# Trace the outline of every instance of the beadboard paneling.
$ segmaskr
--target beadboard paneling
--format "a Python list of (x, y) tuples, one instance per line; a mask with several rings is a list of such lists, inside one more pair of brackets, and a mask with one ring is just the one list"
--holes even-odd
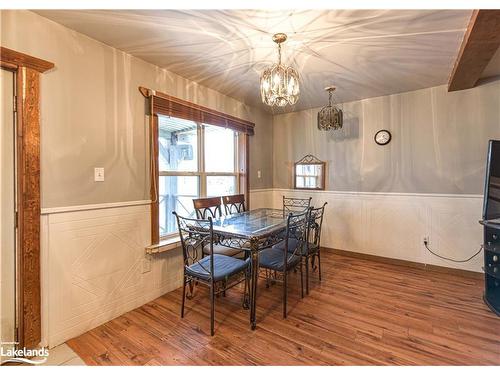
[(464, 259), (475, 253), (482, 242), (482, 228), (478, 221), (481, 217), (482, 207), (482, 195), (463, 195), (391, 193), (347, 192), (325, 191), (313, 192), (284, 189), (265, 189), (251, 192), (251, 199), (261, 207), (282, 207), (282, 195), (300, 197), (313, 197), (312, 204), (316, 206), (328, 201), (322, 236), (322, 245), (327, 247), (422, 263), (481, 272), (482, 256), (478, 256), (469, 262), (459, 263), (443, 260), (428, 252), (423, 245), (424, 235), (430, 238), (430, 248), (438, 254), (455, 259)]
[[(44, 330), (46, 344), (52, 347), (89, 330), (182, 285), (182, 258), (180, 249), (148, 257), (145, 254), (145, 246), (149, 245), (150, 237), (150, 220), (149, 205), (140, 205), (48, 214), (43, 216), (43, 270)], [(143, 262), (151, 262), (150, 271), (143, 273)]]

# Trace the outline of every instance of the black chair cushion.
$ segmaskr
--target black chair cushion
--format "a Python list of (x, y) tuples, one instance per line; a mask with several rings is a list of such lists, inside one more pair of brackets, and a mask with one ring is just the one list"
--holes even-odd
[[(220, 254), (228, 256), (235, 256), (239, 258), (243, 258), (244, 256), (244, 251), (242, 250), (235, 249), (218, 244), (214, 244), (213, 249), (214, 255), (216, 254)], [(206, 254), (210, 254), (210, 244), (208, 244), (203, 247), (203, 253)]]
[[(293, 238), (289, 238), (288, 241), (288, 252), (290, 253), (294, 253), (298, 245), (298, 240)], [(273, 249), (277, 249), (283, 251), (284, 251), (286, 245), (286, 241), (284, 240), (277, 244), (272, 247)], [(306, 250), (299, 250), (295, 253), (297, 254), (301, 254), (301, 253)]]
[(308, 251), (309, 255), (316, 253), (319, 249), (319, 246), (314, 244), (314, 243), (309, 242), (308, 244), (308, 248), (306, 249), (305, 247), (304, 251), (304, 255), (308, 254), (307, 253)]
[[(284, 250), (276, 248), (269, 248), (261, 251), (259, 255), (259, 263), (261, 267), (282, 272), (284, 271)], [(289, 254), (288, 253), (287, 264), (288, 269), (295, 267), (300, 261), (300, 256)]]
[[(224, 255), (220, 254), (213, 254), (214, 264), (214, 280), (217, 281), (222, 280), (242, 271), (248, 266), (249, 262), (247, 261)], [(186, 268), (186, 274), (205, 280), (210, 279), (210, 261), (211, 257), (207, 256), (190, 266)]]
[[(295, 253), (297, 254), (306, 255), (309, 253), (309, 255), (316, 253), (319, 248), (318, 246), (317, 246), (313, 243), (309, 242), (309, 246), (307, 249), (305, 244), (302, 249), (303, 250), (299, 250)], [(289, 247), (288, 252), (290, 253), (294, 253), (298, 242), (296, 239), (289, 239)], [(283, 241), (273, 246), (273, 248), (279, 249), (283, 251), (285, 246), (285, 241)]]

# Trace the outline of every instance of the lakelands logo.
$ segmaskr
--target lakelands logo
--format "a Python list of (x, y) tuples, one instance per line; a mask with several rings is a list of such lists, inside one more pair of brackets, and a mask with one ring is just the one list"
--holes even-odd
[[(0, 364), (9, 363), (7, 362), (16, 363), (24, 363), (36, 365), (45, 363), (48, 359), (49, 353), (47, 348), (29, 349), (24, 348), (20, 349), (16, 349), (15, 347), (19, 342), (0, 342), (0, 358), (2, 358)], [(30, 358), (34, 358), (38, 357), (41, 359), (28, 359)]]

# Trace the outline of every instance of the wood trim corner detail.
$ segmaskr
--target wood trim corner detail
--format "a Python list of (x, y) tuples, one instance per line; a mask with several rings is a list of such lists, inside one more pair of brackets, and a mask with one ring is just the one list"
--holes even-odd
[(5, 47), (0, 46), (0, 58), (2, 65), (6, 64), (10, 66), (21, 67), (25, 67), (36, 71), (40, 73), (43, 73), (55, 67), (54, 63), (45, 60), (30, 56), (26, 54), (9, 49)]
[(493, 57), (500, 46), (500, 9), (481, 9), (473, 11), (456, 60), (448, 82), (448, 91), (451, 92), (475, 87), (483, 72)]

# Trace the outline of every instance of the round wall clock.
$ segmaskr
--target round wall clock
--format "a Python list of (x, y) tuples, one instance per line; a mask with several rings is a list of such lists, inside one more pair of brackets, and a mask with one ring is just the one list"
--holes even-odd
[(374, 138), (375, 142), (379, 145), (384, 145), (388, 144), (391, 140), (392, 136), (390, 132), (387, 130), (380, 130), (375, 134)]

